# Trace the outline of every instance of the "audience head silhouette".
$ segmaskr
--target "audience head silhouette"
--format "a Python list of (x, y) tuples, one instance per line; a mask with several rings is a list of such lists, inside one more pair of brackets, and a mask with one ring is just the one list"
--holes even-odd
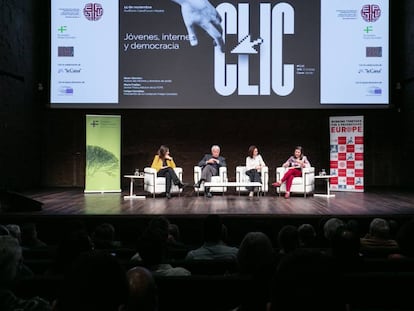
[(390, 236), (390, 228), (388, 223), (385, 219), (379, 218), (375, 218), (370, 222), (369, 232), (372, 238), (373, 237), (383, 239), (388, 239)]
[(15, 237), (19, 242), (20, 245), (21, 243), (21, 229), (19, 225), (15, 224), (10, 224), (6, 225), (6, 227), (9, 232), (11, 236)]
[(341, 305), (340, 300), (336, 298), (337, 292), (337, 288), (335, 285), (335, 269), (331, 262), (330, 258), (322, 253), (307, 249), (302, 249), (298, 249), (282, 258), (279, 264), (272, 286), (271, 293), (270, 306), (269, 310), (291, 310), (295, 311), (312, 310), (345, 310)]
[(151, 219), (147, 226), (146, 231), (152, 232), (156, 232), (160, 235), (166, 240), (168, 239), (169, 227), (170, 223), (168, 219), (166, 217), (162, 216), (158, 216)]
[(290, 225), (286, 225), (281, 228), (281, 229), (278, 234), (278, 243), (280, 250), (281, 253), (288, 253), (294, 250), (298, 247), (299, 243), (298, 231), (296, 226)]
[(57, 274), (64, 273), (70, 268), (73, 262), (81, 253), (89, 251), (93, 249), (93, 245), (91, 240), (87, 232), (82, 230), (77, 230), (68, 233), (62, 240), (59, 244), (57, 249), (55, 262), (53, 270), (53, 273)]
[(63, 287), (61, 293), (56, 302), (56, 310), (61, 311), (71, 311), (75, 310), (80, 311), (100, 310), (101, 311), (118, 311), (126, 305), (128, 292), (128, 285), (126, 277), (126, 272), (116, 258), (106, 252), (100, 251), (91, 251), (80, 255), (76, 260), (70, 271), (65, 277)]
[(162, 263), (166, 257), (167, 253), (167, 240), (166, 235), (162, 232), (158, 230), (146, 230), (140, 238), (137, 250), (142, 259), (143, 263), (146, 267), (150, 267)]
[(127, 276), (129, 292), (129, 296), (127, 306), (127, 311), (154, 311), (158, 310), (158, 300), (157, 287), (152, 274), (150, 271), (143, 267), (134, 267), (127, 272)]
[(358, 235), (354, 232), (345, 227), (338, 227), (336, 232), (333, 235), (331, 240), (332, 252), (333, 256), (337, 258), (344, 259), (354, 259), (359, 258), (360, 254), (360, 239)]
[(180, 232), (179, 227), (175, 224), (169, 224), (168, 229), (168, 239), (172, 241), (180, 241)]
[(222, 236), (223, 226), (220, 216), (215, 214), (210, 214), (205, 218), (204, 223), (204, 240), (207, 242), (218, 242), (220, 241)]
[(269, 292), (271, 279), (276, 268), (276, 258), (272, 243), (268, 236), (261, 232), (248, 232), (242, 240), (237, 256), (238, 270), (241, 275), (251, 277), (253, 281), (248, 283), (240, 294), (240, 304), (237, 310), (265, 310), (265, 307), (269, 300)]
[(16, 277), (18, 270), (19, 263), (22, 259), (22, 251), (17, 239), (9, 235), (1, 235), (0, 238), (0, 288), (8, 288)]
[(21, 230), (22, 246), (29, 247), (40, 247), (45, 246), (47, 245), (38, 239), (38, 234), (36, 224), (32, 223), (26, 223), (22, 225)]
[(268, 236), (261, 232), (248, 232), (245, 236), (241, 242), (237, 256), (237, 260), (240, 273), (245, 274), (258, 275), (267, 272), (272, 268), (275, 261), (275, 255), (273, 247), (271, 241)]
[(19, 294), (12, 292), (15, 290), (16, 280), (19, 280), (19, 277), (22, 271), (22, 250), (18, 240), (12, 236), (8, 235), (1, 235), (0, 238), (0, 310), (52, 310), (49, 302), (37, 296), (30, 298), (24, 297), (24, 298), (16, 296)]
[(343, 221), (341, 219), (335, 218), (331, 218), (327, 220), (323, 227), (324, 234), (324, 238), (325, 236), (326, 240), (331, 241), (333, 237), (336, 233), (339, 227), (341, 227), (345, 225)]
[(414, 220), (410, 220), (410, 221), (402, 225), (397, 234), (396, 239), (397, 242), (400, 249), (400, 253), (404, 256), (407, 257), (414, 258)]
[(315, 228), (310, 224), (303, 224), (298, 227), (298, 233), (300, 245), (302, 247), (313, 247), (315, 246), (316, 234)]
[(167, 255), (167, 247), (169, 222), (167, 218), (163, 216), (158, 216), (160, 217), (155, 217), (150, 220), (147, 226), (138, 240), (137, 247), (138, 252), (145, 266), (148, 267), (161, 263)]
[(96, 227), (92, 235), (92, 239), (94, 244), (94, 247), (98, 249), (104, 249), (111, 248), (115, 247), (115, 229), (113, 225), (109, 223), (102, 223)]

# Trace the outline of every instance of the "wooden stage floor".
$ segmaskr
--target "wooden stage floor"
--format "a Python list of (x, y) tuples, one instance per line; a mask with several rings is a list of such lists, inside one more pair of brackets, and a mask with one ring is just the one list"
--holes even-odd
[(25, 197), (42, 203), (41, 211), (31, 211), (17, 212), (0, 210), (0, 224), (13, 223), (36, 222), (42, 237), (46, 237), (50, 244), (58, 243), (59, 238), (73, 222), (82, 222), (91, 232), (96, 225), (103, 222), (110, 222), (115, 226), (121, 240), (130, 245), (134, 244), (135, 238), (154, 216), (165, 216), (173, 223), (178, 225), (186, 243), (190, 245), (199, 245), (202, 240), (203, 219), (209, 214), (220, 214), (230, 233), (229, 244), (238, 245), (246, 233), (252, 231), (263, 231), (271, 237), (275, 236), (282, 226), (289, 224), (297, 226), (304, 223), (311, 223), (320, 232), (325, 221), (332, 216), (347, 220), (357, 220), (361, 232), (367, 232), (370, 220), (375, 217), (394, 219), (400, 224), (414, 217), (414, 193), (410, 191), (395, 191), (380, 189), (367, 191), (363, 193), (343, 192), (335, 192), (335, 198), (328, 198), (313, 196), (306, 197), (294, 196), (287, 200), (272, 192), (260, 197), (249, 198), (246, 194), (239, 195), (234, 192), (214, 196), (210, 199), (196, 195), (192, 189), (187, 189), (180, 197), (175, 196), (168, 200), (160, 195), (155, 198), (147, 194), (147, 199), (123, 199), (129, 192), (97, 194), (84, 194), (83, 189), (77, 188), (68, 188), (64, 189), (47, 189), (22, 193)]
[(410, 191), (377, 189), (362, 193), (348, 192), (333, 192), (336, 196), (332, 198), (320, 197), (311, 195), (306, 198), (299, 196), (293, 196), (288, 200), (278, 196), (272, 191), (261, 197), (248, 198), (247, 194), (227, 193), (223, 195), (217, 194), (209, 199), (201, 195), (197, 196), (193, 189), (187, 189), (179, 196), (174, 196), (169, 200), (162, 196), (153, 197), (147, 194), (146, 199), (123, 199), (128, 194), (126, 190), (121, 193), (110, 193), (84, 194), (83, 190), (78, 188), (64, 188), (25, 192), (25, 196), (43, 203), (42, 211), (30, 212), (30, 214), (43, 215), (128, 215), (141, 215), (190, 216), (212, 214), (218, 214), (232, 216), (266, 216), (270, 217), (315, 216), (377, 216), (414, 216), (414, 192)]

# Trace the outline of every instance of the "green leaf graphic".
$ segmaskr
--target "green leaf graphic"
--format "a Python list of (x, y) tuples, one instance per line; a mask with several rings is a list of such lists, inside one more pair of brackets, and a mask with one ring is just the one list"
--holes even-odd
[(119, 164), (119, 159), (111, 152), (99, 146), (95, 146), (87, 145), (86, 155), (86, 159), (87, 175), (94, 176), (98, 172), (105, 173), (110, 176), (114, 176), (116, 174), (112, 173), (118, 168)]

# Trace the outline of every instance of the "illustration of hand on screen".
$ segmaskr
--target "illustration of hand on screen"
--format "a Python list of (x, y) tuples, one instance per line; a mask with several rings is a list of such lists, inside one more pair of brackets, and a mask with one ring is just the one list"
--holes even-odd
[(221, 17), (215, 8), (211, 4), (208, 0), (172, 0), (180, 5), (183, 19), (189, 36), (191, 46), (196, 46), (198, 43), (195, 26), (198, 26), (205, 30), (214, 40), (214, 45), (219, 47), (222, 52), (224, 52), (224, 43), (222, 35)]

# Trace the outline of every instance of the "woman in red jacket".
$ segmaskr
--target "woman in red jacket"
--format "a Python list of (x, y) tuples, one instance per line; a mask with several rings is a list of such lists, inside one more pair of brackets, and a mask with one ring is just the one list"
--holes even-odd
[(276, 182), (271, 185), (274, 187), (280, 187), (283, 182), (286, 182), (286, 190), (285, 197), (287, 200), (290, 196), (290, 190), (292, 183), (294, 177), (298, 177), (302, 176), (302, 168), (310, 167), (310, 163), (307, 158), (303, 153), (303, 148), (300, 146), (296, 146), (293, 155), (289, 157), (287, 161), (283, 165), (287, 170), (281, 180)]

